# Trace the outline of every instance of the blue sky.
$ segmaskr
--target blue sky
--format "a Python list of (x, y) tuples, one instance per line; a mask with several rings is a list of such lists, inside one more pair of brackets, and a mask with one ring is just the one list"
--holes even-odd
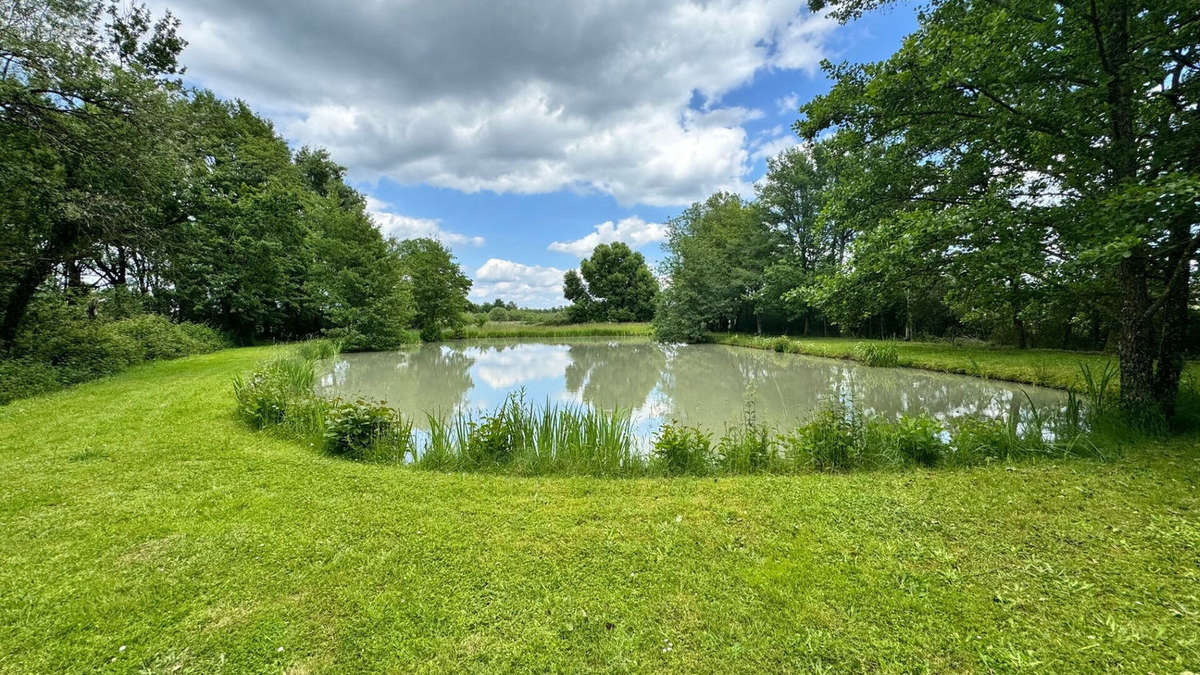
[(182, 18), (188, 82), (246, 102), (270, 119), (293, 146), (324, 146), (348, 169), (351, 182), (369, 197), (368, 207), (383, 231), (396, 236), (434, 236), (448, 243), (474, 282), (473, 300), (500, 298), (531, 306), (561, 305), (561, 275), (598, 241), (623, 240), (639, 249), (653, 262), (661, 259), (662, 224), (690, 203), (722, 188), (750, 195), (768, 156), (796, 142), (790, 130), (798, 104), (830, 87), (818, 61), (868, 61), (886, 58), (916, 26), (915, 9), (903, 4), (843, 26), (809, 13), (794, 0), (529, 2), (479, 3), (475, 1), (342, 3), (331, 0), (176, 0), (158, 4)]

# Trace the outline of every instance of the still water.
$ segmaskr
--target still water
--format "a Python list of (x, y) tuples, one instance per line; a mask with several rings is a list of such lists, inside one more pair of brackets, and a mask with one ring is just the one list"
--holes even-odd
[(1029, 415), (1031, 405), (1046, 409), (1062, 408), (1065, 395), (1054, 390), (902, 368), (871, 368), (851, 362), (719, 345), (661, 345), (647, 339), (584, 338), (572, 339), (474, 340), (427, 344), (409, 350), (344, 354), (327, 366), (318, 382), (324, 395), (384, 401), (424, 426), (424, 412), (446, 414), (461, 410), (491, 410), (499, 406), (509, 394), (523, 390), (528, 403), (578, 403), (608, 410), (618, 408), (631, 411), (635, 427), (643, 436), (672, 420), (718, 432), (740, 420), (747, 403), (752, 404), (759, 420), (782, 430), (795, 426), (828, 400), (852, 401), (868, 414), (890, 417), (926, 412), (945, 422), (959, 417), (975, 415), (998, 419)]

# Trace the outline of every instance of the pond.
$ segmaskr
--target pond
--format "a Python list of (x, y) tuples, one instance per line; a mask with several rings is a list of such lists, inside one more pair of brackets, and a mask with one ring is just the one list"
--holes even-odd
[(446, 414), (461, 410), (494, 410), (511, 394), (523, 391), (528, 403), (576, 403), (608, 410), (619, 408), (631, 411), (635, 429), (644, 438), (664, 423), (676, 421), (718, 433), (741, 420), (749, 403), (760, 421), (785, 431), (806, 420), (814, 410), (831, 400), (852, 401), (866, 413), (889, 418), (925, 412), (944, 422), (966, 416), (1024, 420), (1033, 408), (1061, 410), (1066, 395), (1055, 390), (903, 368), (870, 368), (853, 362), (719, 345), (662, 345), (644, 338), (580, 338), (560, 339), (469, 340), (427, 344), (401, 351), (342, 354), (322, 371), (318, 387), (323, 395), (380, 400), (415, 419), (417, 428), (426, 428), (425, 413)]

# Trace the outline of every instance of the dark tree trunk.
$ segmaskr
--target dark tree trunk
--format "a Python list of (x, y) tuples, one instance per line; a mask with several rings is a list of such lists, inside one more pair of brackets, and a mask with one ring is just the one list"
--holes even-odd
[(80, 229), (73, 223), (59, 223), (52, 228), (49, 242), (45, 248), (26, 268), (8, 294), (3, 303), (4, 310), (3, 319), (0, 323), (0, 347), (6, 348), (10, 346), (37, 290), (58, 264), (63, 263), (69, 252), (73, 252), (80, 237)]
[(1166, 276), (1165, 296), (1161, 300), (1161, 316), (1158, 360), (1155, 374), (1154, 395), (1167, 418), (1174, 416), (1176, 399), (1183, 369), (1189, 322), (1188, 308), (1191, 260), (1193, 256), (1193, 249), (1189, 234), (1190, 226), (1185, 220), (1172, 224), (1170, 242), (1177, 252), (1171, 256)]
[(1120, 367), (1120, 397), (1123, 408), (1141, 414), (1157, 406), (1155, 394), (1154, 353), (1152, 324), (1145, 316), (1149, 306), (1146, 253), (1143, 247), (1139, 247), (1118, 265), (1118, 280), (1122, 291), (1121, 334), (1118, 348)]

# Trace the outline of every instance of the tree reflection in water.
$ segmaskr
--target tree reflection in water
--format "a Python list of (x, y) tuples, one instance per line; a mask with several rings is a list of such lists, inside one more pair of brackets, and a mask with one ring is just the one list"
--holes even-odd
[(633, 411), (637, 428), (647, 433), (663, 422), (674, 420), (719, 432), (740, 419), (746, 402), (752, 401), (760, 421), (782, 430), (793, 427), (829, 400), (851, 402), (870, 415), (893, 419), (903, 414), (929, 413), (945, 423), (966, 416), (1029, 419), (1033, 407), (1061, 409), (1065, 398), (1061, 392), (916, 370), (869, 368), (855, 363), (718, 345), (663, 346), (644, 339), (593, 338), (565, 340), (458, 341), (393, 352), (342, 355), (321, 380), (323, 392), (383, 400), (422, 423), (424, 413), (496, 407), (509, 394), (523, 389), (530, 403), (573, 401), (609, 410), (617, 407)]

